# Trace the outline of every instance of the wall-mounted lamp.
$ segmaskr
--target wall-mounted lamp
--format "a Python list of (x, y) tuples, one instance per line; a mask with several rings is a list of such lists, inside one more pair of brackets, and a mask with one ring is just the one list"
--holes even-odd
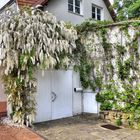
[(83, 88), (74, 88), (74, 92), (83, 92)]

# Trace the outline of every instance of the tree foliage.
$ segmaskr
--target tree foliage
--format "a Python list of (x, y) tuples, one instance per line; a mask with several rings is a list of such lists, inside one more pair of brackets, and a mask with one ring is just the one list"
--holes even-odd
[(117, 15), (117, 19), (121, 21), (122, 20), (130, 19), (135, 18), (139, 18), (140, 16), (140, 0), (116, 0), (114, 1), (114, 5), (113, 7), (115, 8)]

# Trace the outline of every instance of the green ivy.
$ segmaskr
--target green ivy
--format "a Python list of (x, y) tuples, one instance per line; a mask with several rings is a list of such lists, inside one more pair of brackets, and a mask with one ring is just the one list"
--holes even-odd
[(121, 118), (117, 118), (115, 122), (115, 123), (117, 126), (121, 126), (122, 125), (122, 121)]
[(102, 103), (100, 107), (101, 110), (112, 110), (113, 106), (113, 104), (107, 101), (106, 101)]
[(126, 52), (126, 50), (124, 46), (120, 45), (116, 45), (117, 51), (120, 56), (123, 56)]
[(129, 77), (130, 73), (130, 69), (132, 68), (132, 64), (133, 60), (132, 62), (131, 58), (127, 59), (127, 60), (123, 62), (120, 60), (118, 60), (118, 74), (120, 79), (123, 80), (124, 80)]
[[(140, 124), (139, 110), (140, 102), (139, 97), (140, 88), (138, 88), (138, 82), (140, 74), (139, 64), (140, 56), (138, 52), (138, 38), (140, 35), (140, 21), (133, 22), (129, 21), (121, 22), (117, 24), (113, 24), (109, 22), (94, 22), (91, 20), (89, 20), (76, 27), (79, 35), (79, 40), (78, 38), (77, 43), (76, 58), (81, 61), (76, 62), (76, 68), (78, 65), (78, 70), (80, 74), (80, 78), (83, 88), (90, 88), (94, 91), (99, 88), (99, 92), (96, 96), (96, 100), (101, 103), (100, 110), (115, 110), (123, 112), (129, 115), (128, 124), (133, 126), (135, 121)], [(91, 44), (95, 42), (94, 36), (96, 36), (99, 40), (99, 44), (103, 51), (99, 52), (96, 49), (95, 50), (97, 44), (95, 44), (95, 48), (93, 45), (93, 52), (99, 53), (101, 57), (103, 56), (103, 58), (94, 58), (94, 56), (90, 57), (90, 53), (87, 48), (90, 46), (86, 46), (84, 41), (87, 41), (91, 39), (92, 32), (94, 34)], [(119, 28), (119, 33), (123, 35), (118, 43), (111, 44), (109, 38), (109, 31), (113, 30), (113, 28)], [(133, 28), (136, 32), (132, 41), (130, 43), (129, 41), (131, 38), (129, 28)], [(122, 123), (119, 117), (116, 122), (119, 126)], [(114, 75), (117, 75), (118, 79), (117, 84), (114, 80)], [(123, 45), (124, 37), (126, 39), (126, 43)], [(112, 61), (112, 60), (115, 60), (115, 67)], [(125, 57), (129, 55), (129, 58)], [(118, 35), (114, 35), (114, 37), (116, 36)]]

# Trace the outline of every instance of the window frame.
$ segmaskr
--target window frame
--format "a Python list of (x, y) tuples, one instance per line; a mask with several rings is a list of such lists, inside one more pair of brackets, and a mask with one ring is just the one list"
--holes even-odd
[[(92, 5), (91, 12), (92, 10), (91, 15), (91, 16), (93, 20), (97, 20), (102, 21), (103, 19), (103, 15), (102, 17), (103, 12), (103, 8), (95, 5), (93, 3)], [(95, 8), (95, 12), (93, 12), (93, 8)], [(100, 14), (98, 12), (98, 8), (100, 10)], [(95, 18), (93, 18), (93, 14), (95, 14)], [(98, 19), (98, 16), (100, 15), (100, 19)]]
[[(82, 8), (83, 10), (82, 6), (82, 2), (84, 1), (80, 0), (79, 0), (80, 4), (81, 5), (77, 6), (75, 1), (77, 0), (72, 0), (73, 2), (73, 4), (69, 3), (69, 0), (68, 1), (68, 12), (69, 12), (79, 15), (83, 15), (83, 13)], [(72, 6), (74, 7), (72, 9), (74, 10), (69, 10), (69, 5)], [(80, 12), (81, 13), (76, 12), (76, 8), (79, 8)]]

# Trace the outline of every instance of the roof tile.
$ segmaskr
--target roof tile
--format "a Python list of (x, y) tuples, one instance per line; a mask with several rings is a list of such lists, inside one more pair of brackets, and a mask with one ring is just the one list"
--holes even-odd
[(42, 5), (48, 2), (48, 0), (17, 0), (17, 2), (20, 7), (23, 6), (31, 6)]

